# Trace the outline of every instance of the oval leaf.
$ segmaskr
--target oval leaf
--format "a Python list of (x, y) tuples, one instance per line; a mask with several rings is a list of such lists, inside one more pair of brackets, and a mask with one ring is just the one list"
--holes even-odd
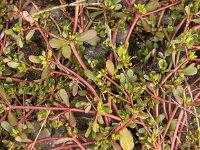
[(189, 76), (197, 74), (197, 68), (193, 65), (196, 65), (194, 63), (190, 65), (183, 70), (183, 74)]
[(4, 87), (1, 83), (0, 86), (0, 95), (3, 100), (8, 102), (9, 104), (9, 97), (5, 91)]
[(30, 40), (34, 34), (35, 33), (35, 29), (31, 30), (30, 30), (26, 36), (26, 38), (25, 36), (26, 40)]
[(151, 11), (157, 8), (158, 8), (159, 4), (157, 1), (152, 1), (148, 3), (145, 7), (145, 8), (147, 11)]
[(88, 30), (81, 33), (77, 38), (78, 41), (82, 41), (83, 42), (88, 41), (96, 37), (97, 35), (96, 31), (93, 29), (89, 30)]
[(18, 46), (21, 48), (23, 47), (23, 43), (21, 38), (19, 36), (16, 40)]
[(100, 39), (97, 35), (96, 37), (86, 41), (87, 43), (93, 46), (97, 46), (97, 45), (100, 41)]
[(11, 126), (12, 126), (16, 125), (18, 121), (15, 115), (16, 114), (14, 114), (10, 111), (9, 110), (8, 117), (8, 121)]
[(70, 107), (69, 101), (69, 97), (67, 93), (64, 89), (60, 89), (59, 92), (59, 94), (61, 98), (64, 102), (66, 105), (66, 106)]
[(12, 68), (17, 68), (19, 65), (19, 63), (11, 61), (7, 63), (8, 66)]
[(72, 93), (73, 96), (76, 96), (78, 92), (78, 83), (77, 82), (73, 84)]
[(65, 41), (54, 38), (53, 38), (49, 41), (49, 45), (50, 44), (52, 48), (60, 48), (68, 43), (65, 42)]
[(13, 35), (14, 33), (12, 29), (8, 29), (4, 31), (5, 33), (5, 34), (9, 35)]
[(151, 31), (151, 27), (150, 26), (146, 20), (141, 18), (141, 22), (143, 27), (145, 31), (150, 32)]
[(124, 150), (132, 150), (134, 147), (134, 142), (131, 132), (126, 128), (125, 128), (119, 132), (120, 138), (120, 144), (123, 149)]
[(71, 47), (69, 45), (66, 45), (62, 46), (62, 55), (66, 58), (70, 58), (71, 54)]
[(115, 71), (113, 62), (111, 60), (107, 60), (106, 65), (106, 67), (108, 71), (111, 75), (115, 75), (114, 74)]
[(94, 81), (98, 80), (97, 79), (95, 75), (93, 74), (94, 73), (89, 70), (87, 68), (85, 71), (84, 69), (84, 74), (90, 79)]
[(6, 121), (2, 121), (1, 123), (1, 127), (5, 130), (10, 133), (11, 132), (12, 132), (13, 127)]
[(38, 56), (30, 55), (29, 58), (30, 61), (34, 63), (40, 63), (41, 61), (39, 57)]
[(76, 125), (76, 120), (72, 112), (69, 112), (69, 122), (70, 126), (75, 127)]
[(49, 74), (49, 70), (50, 66), (48, 65), (46, 66), (45, 67), (43, 71), (42, 70), (41, 78), (42, 80), (47, 78)]

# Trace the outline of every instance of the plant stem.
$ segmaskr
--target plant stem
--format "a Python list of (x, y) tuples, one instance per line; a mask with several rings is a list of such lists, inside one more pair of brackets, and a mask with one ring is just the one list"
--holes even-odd
[[(79, 146), (76, 144), (71, 144), (73, 145), (60, 146), (60, 147), (49, 149), (52, 150), (64, 150), (74, 148)], [(95, 142), (91, 141), (92, 142), (87, 142), (81, 144), (84, 146), (95, 144)]]
[(175, 143), (177, 136), (178, 131), (180, 123), (181, 123), (181, 119), (182, 119), (184, 114), (184, 110), (181, 110), (177, 121), (176, 127), (173, 134), (172, 143), (170, 149), (170, 150), (174, 150)]
[[(8, 110), (20, 109), (24, 109), (39, 110), (44, 110), (59, 111), (65, 111), (72, 112), (85, 113), (85, 110), (83, 110), (75, 108), (59, 107), (51, 107), (35, 106), (18, 106), (10, 105), (8, 108)], [(117, 121), (121, 121), (121, 118), (118, 117), (111, 114), (104, 114), (101, 116), (105, 116), (113, 119)], [(94, 111), (89, 111), (88, 114), (95, 114), (98, 112)]]
[(70, 45), (73, 52), (76, 58), (84, 70), (88, 69), (87, 68), (83, 61), (82, 60), (78, 53), (75, 45), (74, 42), (70, 42)]

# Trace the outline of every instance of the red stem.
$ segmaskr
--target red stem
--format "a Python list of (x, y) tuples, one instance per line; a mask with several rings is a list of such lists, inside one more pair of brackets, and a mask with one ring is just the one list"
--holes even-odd
[(173, 3), (166, 6), (164, 6), (160, 8), (153, 10), (145, 14), (142, 14), (141, 17), (147, 16), (155, 13), (163, 10), (173, 6), (181, 2), (180, 0), (178, 1), (177, 1)]
[(188, 61), (186, 60), (180, 64), (173, 70), (166, 76), (168, 77), (164, 77), (166, 78), (162, 81), (161, 85), (163, 85), (171, 76), (172, 75), (176, 72), (177, 72), (180, 67)]
[(75, 45), (74, 42), (70, 42), (70, 45), (73, 52), (76, 58), (84, 70), (88, 69), (87, 68), (83, 61), (82, 60), (78, 53)]
[(135, 14), (135, 17), (132, 23), (128, 33), (125, 39), (125, 43), (129, 42), (130, 37), (135, 26), (137, 22), (141, 15), (139, 14)]
[(1, 117), (0, 122), (0, 123), (5, 120), (9, 112), (7, 109), (4, 113), (5, 114)]
[(72, 138), (73, 140), (81, 149), (82, 150), (86, 150), (83, 146), (81, 142), (80, 144), (80, 142), (76, 137), (74, 134)]
[(77, 74), (73, 71), (61, 64), (59, 64), (61, 63), (51, 62), (61, 67), (65, 70), (79, 79), (82, 83), (86, 85), (86, 88), (87, 86), (89, 90), (90, 88), (90, 90), (97, 99), (98, 100), (99, 100), (99, 96), (98, 95), (92, 86), (84, 79), (79, 75)]
[(73, 34), (75, 34), (77, 29), (78, 21), (79, 5), (77, 4), (76, 3), (75, 11), (74, 24), (73, 30)]
[(114, 132), (114, 133), (118, 133), (119, 132), (130, 125), (137, 117), (137, 115), (136, 114), (132, 114), (132, 116), (126, 124), (124, 125), (119, 129)]
[(26, 81), (19, 78), (14, 78), (7, 76), (0, 76), (0, 79), (4, 79), (11, 78), (13, 82), (14, 81), (17, 82), (21, 82)]
[(173, 134), (172, 143), (170, 149), (170, 150), (174, 150), (174, 148), (176, 140), (179, 127), (180, 123), (181, 123), (181, 119), (182, 119), (184, 114), (184, 110), (181, 110), (177, 121), (176, 127)]
[(155, 13), (163, 10), (170, 7), (175, 5), (179, 3), (180, 3), (180, 1), (176, 1), (178, 2), (175, 2), (166, 6), (153, 10), (145, 14), (140, 14), (136, 13), (135, 16), (135, 17), (132, 23), (126, 38), (125, 41), (126, 42), (128, 42), (130, 38), (132, 32), (137, 22), (140, 17), (144, 17)]
[[(8, 109), (10, 110), (19, 109), (24, 109), (39, 110), (45, 110), (60, 111), (65, 111), (74, 112), (85, 113), (85, 110), (83, 110), (75, 108), (58, 107), (51, 107), (35, 106), (18, 106), (10, 105)], [(121, 118), (118, 117), (111, 114), (104, 114), (101, 116), (105, 116), (113, 119), (119, 121), (121, 121)], [(98, 112), (94, 111), (89, 111), (88, 114), (95, 114)]]
[[(62, 146), (55, 148), (49, 149), (52, 150), (64, 150), (74, 148), (79, 146), (76, 144), (71, 144), (73, 145)], [(95, 142), (91, 141), (92, 142), (87, 142), (81, 144), (84, 146), (95, 144)]]
[(164, 131), (162, 135), (162, 138), (159, 144), (161, 145), (162, 144), (165, 137), (169, 128), (172, 121), (173, 120), (176, 113), (178, 109), (178, 106), (176, 106), (173, 111), (168, 121), (167, 126), (166, 126)]

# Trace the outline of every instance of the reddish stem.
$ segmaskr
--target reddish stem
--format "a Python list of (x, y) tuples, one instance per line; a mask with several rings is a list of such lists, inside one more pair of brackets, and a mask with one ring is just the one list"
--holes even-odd
[[(185, 115), (182, 121), (181, 128), (180, 126), (180, 131), (182, 131), (184, 127), (186, 120), (186, 118)], [(177, 148), (179, 144), (179, 141), (177, 140), (175, 145), (175, 149), (179, 149)], [(178, 138), (179, 140), (183, 132), (179, 132), (178, 134)]]
[(60, 63), (52, 62), (53, 63), (61, 67), (65, 70), (79, 79), (82, 83), (86, 85), (86, 88), (87, 86), (89, 90), (90, 88), (90, 90), (97, 99), (98, 100), (99, 100), (99, 96), (98, 95), (92, 86), (84, 79), (79, 75), (73, 71), (61, 64)]
[(7, 109), (4, 113), (5, 114), (1, 117), (0, 122), (0, 123), (5, 120), (9, 112)]
[(161, 145), (162, 144), (164, 139), (171, 124), (172, 120), (173, 120), (176, 113), (178, 109), (178, 106), (176, 106), (173, 111), (168, 121), (167, 126), (166, 126), (164, 131), (162, 135), (162, 138), (159, 144)]
[(137, 22), (141, 15), (139, 14), (135, 14), (135, 17), (132, 23), (128, 33), (127, 34), (126, 38), (125, 39), (125, 43), (129, 42), (130, 37), (135, 26)]
[[(85, 113), (85, 110), (83, 110), (75, 108), (58, 107), (51, 107), (35, 106), (18, 106), (10, 105), (8, 109), (10, 110), (19, 109), (24, 109), (39, 110), (45, 110), (60, 111), (67, 111), (72, 112)], [(101, 116), (105, 116), (113, 119), (119, 121), (121, 121), (121, 118), (118, 117), (111, 114), (104, 114)], [(94, 111), (89, 111), (88, 114), (95, 114), (98, 112)]]
[(137, 22), (140, 17), (144, 17), (155, 13), (161, 11), (165, 9), (173, 6), (179, 3), (180, 3), (180, 1), (176, 1), (178, 2), (175, 2), (166, 6), (153, 10), (145, 14), (140, 14), (136, 13), (135, 16), (135, 17), (132, 23), (126, 38), (125, 41), (125, 43), (129, 41), (131, 34)]
[(155, 13), (163, 10), (173, 6), (181, 2), (180, 0), (177, 1), (173, 3), (162, 7), (151, 11), (145, 14), (142, 14), (141, 17), (147, 16)]
[(132, 114), (132, 116), (127, 123), (123, 125), (120, 129), (117, 130), (113, 133), (118, 133), (119, 132), (130, 125), (137, 117), (137, 115), (136, 114)]
[(79, 5), (80, 4), (76, 4), (75, 11), (74, 24), (73, 30), (73, 34), (75, 34), (77, 29), (78, 21)]
[(17, 82), (21, 82), (26, 81), (19, 78), (15, 78), (7, 76), (0, 76), (0, 79), (4, 79), (4, 80), (8, 78), (13, 79), (11, 80)]
[(173, 70), (166, 76), (168, 77), (164, 77), (166, 78), (162, 81), (161, 85), (162, 85), (176, 72), (177, 72), (180, 67), (188, 61), (186, 60), (181, 63)]
[(184, 110), (181, 110), (177, 121), (176, 127), (173, 134), (172, 143), (170, 149), (170, 150), (174, 150), (174, 148), (176, 140), (179, 127), (180, 123), (181, 123), (181, 119), (182, 119), (184, 114)]
[(73, 135), (72, 139), (81, 149), (82, 150), (86, 150), (83, 146), (81, 142), (80, 144), (80, 141), (75, 137), (77, 136)]
[(75, 45), (74, 42), (70, 42), (70, 45), (73, 52), (76, 58), (84, 70), (88, 69), (87, 68), (83, 61), (82, 60), (78, 53)]
[[(74, 148), (79, 146), (76, 144), (71, 144), (73, 145), (62, 146), (55, 148), (49, 149), (52, 150), (64, 150)], [(84, 146), (95, 144), (95, 142), (91, 141), (92, 142), (87, 142), (81, 144)]]

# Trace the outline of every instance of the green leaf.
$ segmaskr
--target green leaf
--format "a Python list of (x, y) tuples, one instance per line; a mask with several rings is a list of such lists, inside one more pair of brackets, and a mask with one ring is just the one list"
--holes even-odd
[(98, 46), (96, 45), (100, 42), (100, 38), (97, 36), (89, 40), (85, 41), (87, 43), (93, 46)]
[(85, 134), (86, 139), (88, 137), (89, 137), (90, 134), (92, 130), (91, 126), (90, 125)]
[(78, 83), (77, 82), (73, 84), (72, 93), (73, 96), (76, 96), (78, 92)]
[(20, 64), (17, 62), (16, 62), (11, 61), (7, 63), (8, 66), (12, 68), (17, 68)]
[(170, 125), (169, 130), (170, 131), (174, 131), (176, 127), (177, 121), (177, 119), (173, 119)]
[(66, 91), (64, 90), (66, 89), (60, 89), (59, 92), (59, 94), (61, 98), (64, 102), (66, 105), (66, 106), (70, 107), (69, 98), (69, 97)]
[(143, 27), (145, 31), (150, 32), (151, 31), (151, 27), (150, 26), (147, 22), (146, 20), (141, 18), (141, 22)]
[(101, 116), (99, 116), (98, 119), (97, 119), (99, 124), (103, 125), (104, 123), (103, 117)]
[(99, 124), (96, 122), (94, 122), (92, 128), (95, 133), (97, 133), (99, 130)]
[(16, 41), (18, 46), (21, 48), (23, 47), (23, 43), (21, 38), (19, 37), (17, 37)]
[(4, 86), (3, 88), (2, 84), (0, 84), (0, 95), (3, 100), (9, 102), (9, 97), (5, 91)]
[(200, 23), (200, 18), (196, 18), (198, 19), (193, 19), (192, 22), (199, 23)]
[(130, 131), (126, 128), (125, 128), (119, 132), (120, 138), (120, 144), (123, 149), (124, 150), (132, 150), (134, 147), (134, 142), (133, 137)]
[(30, 61), (34, 63), (40, 63), (41, 61), (39, 57), (39, 56), (30, 55), (29, 58)]
[(25, 38), (26, 40), (30, 40), (33, 36), (35, 32), (35, 29), (31, 30), (30, 30), (26, 36)]
[(156, 27), (157, 19), (156, 20), (156, 15), (155, 14), (151, 14), (149, 17), (149, 20), (151, 21), (151, 25), (154, 29)]
[(10, 133), (11, 132), (12, 132), (13, 127), (6, 121), (2, 121), (1, 123), (1, 127), (5, 130)]
[(70, 126), (75, 127), (76, 125), (76, 120), (72, 112), (69, 112), (69, 122)]
[(197, 74), (197, 68), (195, 67), (195, 63), (192, 63), (192, 64), (185, 68), (184, 67), (183, 74), (187, 76), (191, 76)]
[(174, 96), (178, 96), (183, 97), (184, 90), (182, 86), (180, 84), (179, 87), (178, 85), (176, 89), (173, 89), (173, 94)]
[(50, 72), (49, 73), (50, 66), (48, 65), (46, 65), (43, 70), (41, 76), (41, 78), (42, 80), (48, 78), (48, 76)]
[(67, 45), (62, 46), (62, 50), (61, 48), (62, 52), (62, 55), (66, 58), (70, 58), (71, 56), (71, 47), (70, 46), (66, 44)]
[(87, 68), (85, 71), (84, 69), (84, 74), (90, 79), (94, 81), (98, 80), (97, 79), (95, 75), (93, 74), (94, 73), (89, 70)]
[(94, 17), (93, 18), (103, 13), (103, 11), (96, 11), (91, 13), (90, 12), (90, 17)]
[(87, 91), (85, 90), (82, 90), (78, 91), (78, 94), (81, 96), (86, 96), (87, 95)]
[(115, 71), (114, 65), (112, 61), (111, 60), (107, 60), (106, 65), (106, 67), (108, 71), (111, 75), (114, 75)]
[(164, 114), (160, 114), (156, 119), (156, 122), (159, 123), (160, 123), (164, 120), (165, 116)]
[(8, 121), (11, 126), (12, 126), (16, 125), (18, 121), (15, 115), (16, 114), (14, 114), (10, 111), (9, 110), (8, 117)]
[(134, 70), (130, 69), (127, 71), (127, 75), (129, 79), (133, 76), (133, 71)]
[(5, 33), (5, 34), (9, 35), (13, 35), (14, 33), (12, 29), (8, 29), (4, 31)]
[(86, 107), (84, 111), (86, 112), (84, 113), (88, 113), (91, 109), (92, 106), (90, 105)]
[(96, 31), (93, 29), (89, 30), (82, 32), (78, 37), (77, 35), (77, 40), (80, 41), (84, 42), (92, 39), (96, 37), (97, 35)]
[(185, 10), (187, 15), (189, 16), (190, 14), (190, 7), (189, 6), (185, 6)]
[(58, 39), (54, 38), (53, 38), (49, 41), (49, 45), (50, 44), (52, 48), (60, 48), (65, 45), (68, 45), (66, 44), (68, 43), (63, 40)]
[(157, 33), (156, 31), (156, 35), (159, 39), (163, 39), (165, 36), (166, 35), (162, 32), (158, 31)]
[(119, 47), (119, 48), (117, 52), (120, 57), (122, 57), (127, 54), (128, 44), (127, 42), (125, 45)]
[(126, 82), (126, 78), (124, 74), (125, 73), (120, 73), (120, 82), (121, 84), (125, 84)]
[(149, 2), (149, 3), (145, 5), (145, 8), (147, 12), (151, 11), (159, 7), (159, 3), (156, 1), (153, 1)]

